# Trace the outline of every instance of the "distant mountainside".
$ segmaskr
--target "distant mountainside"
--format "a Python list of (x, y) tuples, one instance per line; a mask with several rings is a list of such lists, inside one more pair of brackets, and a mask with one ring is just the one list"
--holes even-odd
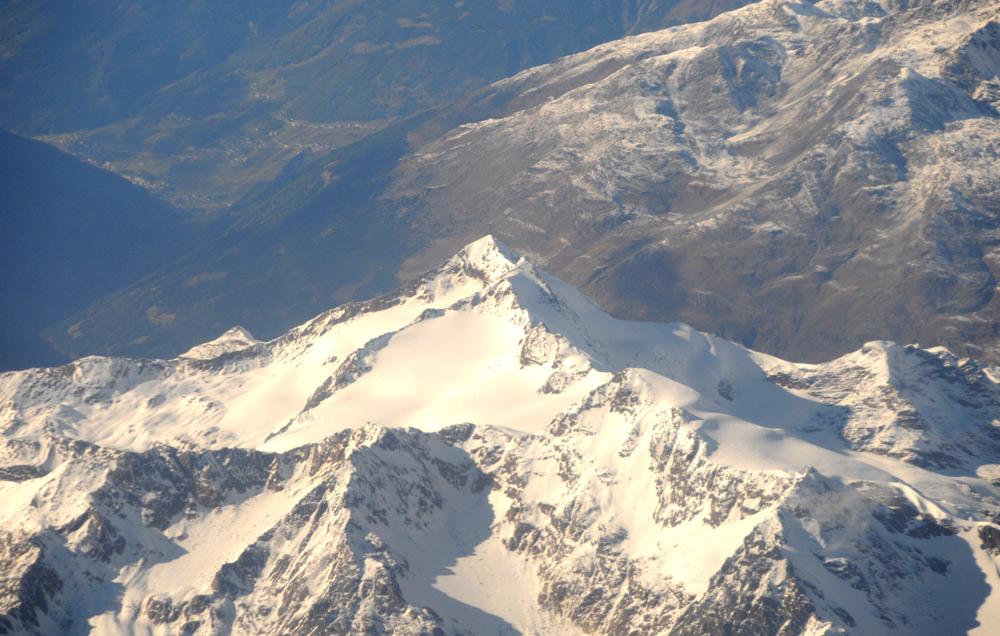
[(90, 166), (45, 144), (0, 130), (0, 217), (3, 229), (0, 241), (0, 370), (68, 362), (66, 357), (55, 352), (39, 333), (124, 285), (131, 284), (177, 258), (201, 239), (206, 228), (197, 226), (186, 215), (157, 200), (144, 189), (106, 171)]
[[(513, 96), (500, 117), (456, 129), (406, 155), (383, 197), (426, 231), (427, 240), (452, 233), (441, 245), (444, 253), (484, 232), (495, 233), (622, 316), (681, 321), (783, 357), (814, 361), (830, 359), (876, 338), (948, 347), (958, 354), (1000, 361), (1000, 300), (996, 295), (1000, 249), (1000, 6), (996, 1), (878, 3), (841, 1), (761, 2), (705, 22), (615, 42), (497, 84), (496, 93)], [(430, 249), (414, 265), (419, 270), (443, 256)]]
[(367, 0), (178, 2), (168, 6), (148, 0), (70, 6), (56, 0), (5, 3), (0, 14), (0, 125), (24, 134), (42, 135), (63, 149), (108, 165), (121, 174), (144, 181), (173, 204), (193, 210), (225, 210), (257, 183), (271, 179), (298, 154), (319, 155), (381, 128), (389, 120), (447, 103), (489, 83), (523, 70), (631, 33), (704, 18), (747, 2), (743, 0), (587, 0), (583, 2), (495, 0)]
[[(887, 3), (826, 0), (819, 2), (760, 2), (699, 23), (616, 41), (503, 80), (450, 106), (411, 117), (319, 159), (292, 167), (241, 201), (241, 218), (220, 244), (182, 258), (151, 282), (124, 289), (48, 333), (64, 352), (174, 355), (227, 324), (243, 324), (269, 338), (331, 305), (385, 290), (479, 235), (493, 233), (594, 297), (618, 317), (681, 321), (776, 355), (812, 361), (832, 359), (877, 338), (939, 346), (986, 361), (1000, 360), (996, 295), (1000, 136), (1000, 6), (996, 1)], [(154, 307), (178, 316), (175, 325), (120, 325)], [(180, 282), (211, 272), (230, 272), (217, 286), (183, 287)], [(65, 329), (78, 322), (83, 335), (71, 341)], [(276, 309), (268, 315), (254, 312), (260, 305)], [(146, 336), (142, 350), (127, 344)]]
[(1000, 370), (937, 351), (877, 341), (828, 364), (798, 366), (678, 325), (615, 320), (593, 302), (487, 236), (393, 293), (331, 310), (267, 343), (236, 327), (170, 361), (90, 357), (62, 367), (0, 374), (0, 628), (4, 633), (181, 634), (607, 635), (792, 636), (993, 634), (1000, 617)]

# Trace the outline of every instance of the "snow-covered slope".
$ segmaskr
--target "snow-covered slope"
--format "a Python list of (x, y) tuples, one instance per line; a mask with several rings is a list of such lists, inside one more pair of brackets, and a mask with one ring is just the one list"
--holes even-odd
[(633, 323), (614, 319), (588, 299), (488, 237), (392, 294), (332, 310), (268, 343), (237, 329), (172, 361), (88, 358), (63, 367), (0, 375), (0, 633), (199, 634), (989, 634), (1000, 615), (1000, 392), (993, 371), (947, 353), (877, 342), (829, 364), (797, 366), (676, 324)]

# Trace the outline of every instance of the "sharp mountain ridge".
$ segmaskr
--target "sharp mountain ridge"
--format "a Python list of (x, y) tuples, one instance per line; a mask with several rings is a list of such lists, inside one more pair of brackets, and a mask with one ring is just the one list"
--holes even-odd
[(678, 324), (632, 323), (613, 318), (584, 296), (488, 236), (390, 294), (333, 309), (267, 343), (238, 328), (171, 361), (89, 357), (61, 367), (0, 374), (0, 553), (8, 566), (0, 576), (0, 633), (310, 634), (750, 634), (828, 636), (839, 634), (986, 634), (999, 618), (1000, 498), (1000, 394), (996, 369), (937, 350), (877, 342), (826, 364), (793, 364)]

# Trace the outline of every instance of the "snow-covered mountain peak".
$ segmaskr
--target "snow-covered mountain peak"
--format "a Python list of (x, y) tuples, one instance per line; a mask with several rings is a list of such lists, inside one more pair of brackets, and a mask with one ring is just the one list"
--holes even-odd
[[(434, 430), (458, 422), (474, 422), (528, 432), (543, 431), (559, 414), (591, 399), (608, 382), (630, 381), (630, 395), (646, 394), (654, 411), (684, 410), (706, 430), (730, 430), (736, 420), (758, 428), (830, 432), (854, 447), (921, 464), (933, 462), (974, 471), (993, 452), (992, 427), (978, 422), (984, 412), (1000, 420), (1000, 392), (986, 374), (946, 354), (875, 342), (856, 353), (824, 365), (796, 365), (769, 358), (679, 324), (634, 323), (613, 318), (579, 292), (487, 237), (393, 294), (337, 308), (271, 342), (261, 344), (240, 328), (171, 362), (89, 358), (64, 367), (7, 374), (0, 379), (6, 436), (31, 440), (46, 431), (139, 452), (161, 442), (200, 447), (244, 446), (283, 450), (318, 441), (336, 431), (366, 424)], [(739, 465), (747, 458), (732, 449), (715, 453), (715, 461)]]
[(492, 282), (509, 272), (519, 261), (520, 257), (509, 248), (498, 241), (492, 235), (488, 235), (464, 247), (449, 263), (460, 263), (467, 270), (487, 282)]
[(226, 634), (507, 634), (722, 633), (735, 621), (759, 634), (941, 634), (954, 624), (974, 633), (1000, 620), (1000, 569), (1000, 394), (988, 371), (946, 353), (877, 342), (828, 364), (800, 365), (775, 359), (682, 325), (618, 321), (580, 293), (487, 237), (392, 294), (336, 308), (268, 343), (238, 329), (173, 361), (86, 358), (64, 367), (0, 374), (0, 500), (0, 558), (6, 564), (0, 600), (0, 627), (18, 634), (56, 631), (69, 623), (101, 633)]
[(419, 279), (418, 289), (414, 292), (417, 296), (431, 301), (446, 297), (464, 297), (499, 280), (514, 268), (520, 258), (511, 250), (488, 235), (467, 245), (454, 256)]
[(813, 425), (818, 425), (826, 417), (838, 419), (840, 436), (854, 449), (895, 457), (919, 466), (953, 470), (975, 474), (980, 466), (994, 463), (1000, 452), (1000, 389), (989, 370), (968, 359), (958, 359), (942, 347), (931, 352), (912, 345), (906, 346), (881, 341), (868, 343), (857, 352), (816, 367), (802, 366), (790, 384), (805, 388), (810, 395), (838, 409), (845, 409), (846, 417), (836, 418), (832, 411), (818, 418)]
[(178, 357), (183, 358), (209, 360), (225, 354), (241, 350), (253, 345), (262, 343), (252, 336), (250, 332), (241, 326), (237, 326), (230, 329), (215, 340), (194, 347)]

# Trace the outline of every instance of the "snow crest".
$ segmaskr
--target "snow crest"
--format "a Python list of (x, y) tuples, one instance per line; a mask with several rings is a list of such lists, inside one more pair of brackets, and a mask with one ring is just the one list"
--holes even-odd
[(612, 634), (616, 633), (723, 634), (735, 621), (760, 634), (895, 634), (986, 633), (1000, 616), (1000, 578), (1000, 396), (995, 371), (940, 351), (878, 342), (825, 365), (799, 365), (763, 355), (679, 324), (634, 323), (615, 319), (581, 294), (488, 237), (390, 295), (336, 308), (268, 343), (237, 329), (172, 361), (88, 357), (63, 367), (0, 374), (0, 555), (4, 563), (0, 626), (12, 633), (52, 632), (66, 626), (95, 633), (232, 634)]

